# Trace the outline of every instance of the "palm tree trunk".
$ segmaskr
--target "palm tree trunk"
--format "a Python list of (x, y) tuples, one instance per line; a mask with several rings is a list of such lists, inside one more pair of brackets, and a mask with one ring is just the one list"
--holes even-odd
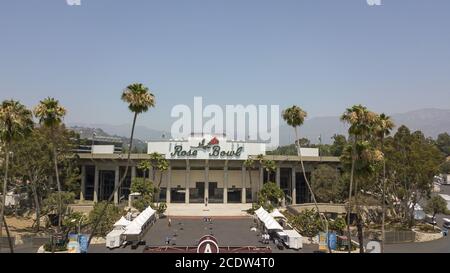
[(351, 218), (351, 214), (352, 210), (351, 201), (353, 182), (354, 177), (355, 159), (355, 153), (356, 141), (355, 139), (353, 144), (352, 151), (352, 158), (351, 169), (350, 180), (349, 191), (348, 204), (347, 223), (348, 244), (348, 253), (351, 253), (352, 249), (351, 244), (351, 234), (350, 230)]
[(135, 127), (138, 114), (139, 113), (135, 112), (132, 125), (130, 140), (127, 158), (127, 163), (125, 171), (118, 184), (114, 189), (112, 193), (109, 197), (99, 216), (92, 229), (88, 242), (88, 249), (89, 247), (92, 239), (95, 234), (96, 231), (98, 226), (102, 219), (108, 206), (111, 202), (114, 197), (115, 194), (122, 185), (127, 176), (127, 175), (131, 161), (131, 152), (133, 141)]
[(62, 194), (60, 181), (59, 176), (58, 166), (57, 161), (57, 153), (56, 148), (57, 147), (53, 146), (53, 150), (54, 164), (56, 178), (58, 194), (59, 203), (58, 206), (58, 231), (61, 231), (62, 217)]
[[(252, 181), (251, 172), (251, 168), (250, 166), (248, 170), (249, 176), (250, 189), (252, 189)], [(252, 194), (252, 203), (254, 201), (253, 198), (253, 191)]]
[(160, 173), (160, 177), (159, 182), (157, 186), (157, 197), (156, 195), (157, 199), (156, 198), (157, 202), (158, 203), (159, 203), (160, 189), (162, 182), (163, 172), (161, 169)]
[[(9, 230), (8, 232), (7, 226), (4, 215), (5, 213), (6, 202), (7, 188), (8, 175), (9, 161), (9, 151), (7, 147), (5, 149), (6, 156), (5, 165), (5, 170), (3, 186), (2, 197), (2, 204), (0, 212), (0, 239), (2, 236), (3, 226), (4, 224), (7, 232), (7, 235), (10, 245), (11, 254), (13, 251), (12, 245), (11, 243), (11, 239), (9, 235)], [(1, 249), (1, 244), (0, 246), (0, 251)]]
[(36, 223), (36, 232), (39, 232), (40, 230), (40, 207), (39, 200), (37, 192), (37, 188), (36, 187), (35, 182), (32, 182), (32, 185), (31, 185), (33, 193), (35, 205)]
[(357, 222), (357, 231), (358, 241), (359, 245), (360, 253), (364, 253), (364, 246), (363, 229), (363, 225), (361, 213), (361, 208), (359, 204), (358, 193), (358, 181), (359, 180), (355, 179), (355, 204), (357, 216), (356, 220)]
[[(305, 169), (302, 155), (301, 150), (301, 146), (300, 144), (298, 131), (297, 127), (294, 127), (295, 135), (296, 138), (295, 143), (297, 148), (297, 152), (300, 158), (301, 166), (303, 175), (305, 182), (306, 183), (310, 193), (316, 209), (322, 224), (323, 228), (328, 235), (328, 224), (324, 223), (327, 221), (326, 216), (322, 215), (318, 206), (318, 204), (316, 200), (314, 192), (313, 192), (309, 182), (307, 178)], [(294, 183), (294, 187), (296, 186)], [(295, 196), (292, 198), (296, 198)]]
[(10, 253), (14, 253), (14, 247), (13, 245), (11, 236), (9, 230), (6, 220), (6, 219), (3, 215), (3, 220), (5, 228), (7, 234), (8, 242), (10, 250)]

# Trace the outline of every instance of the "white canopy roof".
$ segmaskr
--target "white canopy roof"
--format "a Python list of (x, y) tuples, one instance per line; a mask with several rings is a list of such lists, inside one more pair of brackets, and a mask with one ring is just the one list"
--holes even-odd
[(156, 211), (154, 210), (149, 206), (143, 211), (126, 227), (126, 231), (123, 233), (126, 235), (135, 235), (140, 234), (142, 230), (142, 226), (154, 215)]
[(275, 209), (271, 214), (272, 217), (277, 218), (287, 218), (277, 209)]
[(259, 220), (263, 222), (265, 226), (268, 230), (283, 230), (283, 229), (279, 223), (262, 207), (259, 208), (259, 209), (255, 211), (255, 213), (259, 219)]
[(114, 227), (122, 226), (124, 227), (128, 226), (131, 222), (132, 221), (129, 221), (122, 216), (114, 225)]

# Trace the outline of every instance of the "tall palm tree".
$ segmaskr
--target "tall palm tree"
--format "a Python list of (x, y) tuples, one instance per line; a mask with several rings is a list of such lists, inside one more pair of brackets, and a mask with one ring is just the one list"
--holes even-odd
[(62, 221), (62, 191), (60, 179), (59, 177), (58, 162), (57, 144), (55, 140), (55, 130), (61, 126), (63, 119), (67, 112), (65, 108), (60, 105), (58, 100), (49, 97), (39, 102), (40, 103), (35, 107), (34, 111), (35, 115), (39, 120), (40, 125), (50, 129), (51, 139), (53, 154), (53, 159), (58, 195), (59, 202), (58, 209), (58, 231), (62, 230), (61, 229)]
[(169, 166), (169, 161), (162, 156), (157, 161), (156, 168), (160, 173), (159, 181), (157, 185), (157, 199), (156, 197), (157, 202), (159, 202), (159, 198), (160, 188), (161, 187), (163, 174), (168, 170)]
[[(385, 137), (389, 136), (395, 125), (390, 116), (385, 115), (387, 114), (382, 113), (378, 117), (376, 121), (376, 134), (381, 144), (381, 152), (384, 154), (385, 153), (384, 146)], [(385, 232), (386, 198), (386, 186), (387, 182), (386, 173), (386, 160), (383, 155), (383, 174), (382, 207), (382, 247), (381, 245), (382, 252), (384, 252), (385, 238)]]
[[(348, 251), (351, 252), (350, 218), (352, 209), (351, 200), (353, 189), (354, 178), (355, 170), (355, 165), (357, 157), (357, 151), (358, 143), (361, 143), (364, 138), (368, 136), (373, 129), (373, 126), (376, 120), (376, 114), (370, 111), (365, 107), (361, 105), (355, 105), (347, 109), (341, 117), (341, 121), (349, 124), (350, 126), (348, 130), (349, 135), (352, 140), (351, 161), (351, 168), (348, 203), (347, 226), (347, 231), (348, 235), (349, 245)], [(363, 252), (362, 241), (362, 234), (359, 234), (360, 246), (360, 251)], [(355, 201), (357, 204), (357, 183), (355, 186)], [(358, 217), (358, 224), (360, 222), (359, 215)]]
[[(244, 167), (247, 169), (249, 177), (250, 188), (254, 188), (252, 186), (252, 174), (251, 172), (254, 167), (255, 163), (255, 162), (250, 156), (248, 159), (244, 161)], [(254, 201), (253, 198), (253, 192), (252, 195), (252, 201)]]
[[(6, 201), (8, 173), (11, 146), (13, 142), (26, 137), (31, 132), (33, 128), (32, 113), (23, 105), (17, 101), (11, 100), (4, 100), (0, 107), (0, 139), (5, 156), (5, 165), (2, 196), (2, 201), (0, 215), (0, 239), (2, 235), (3, 225), (6, 224), (4, 216)], [(11, 243), (11, 239), (8, 231), (8, 239)], [(10, 243), (11, 252), (13, 252), (12, 244)]]
[(316, 209), (321, 221), (323, 227), (326, 232), (328, 227), (326, 216), (321, 214), (315, 195), (307, 178), (302, 155), (299, 135), (298, 128), (303, 125), (304, 121), (307, 116), (307, 112), (295, 105), (284, 110), (282, 114), (284, 120), (289, 126), (293, 127), (295, 135), (295, 142), (297, 153), (300, 158), (301, 165), (303, 176), (308, 188), (310, 193)]
[(271, 160), (263, 160), (262, 162), (263, 166), (267, 173), (267, 182), (270, 182), (270, 175), (274, 172), (276, 171), (276, 165), (275, 161)]
[(124, 102), (128, 103), (128, 108), (134, 115), (132, 124), (130, 140), (128, 149), (127, 162), (126, 166), (125, 171), (118, 184), (108, 199), (92, 229), (91, 234), (89, 238), (88, 245), (89, 246), (92, 239), (95, 234), (98, 225), (102, 219), (108, 206), (111, 202), (115, 194), (122, 185), (127, 175), (131, 162), (131, 152), (133, 143), (134, 133), (137, 118), (139, 114), (147, 112), (151, 108), (155, 106), (155, 99), (154, 95), (150, 92), (149, 88), (140, 83), (133, 83), (135, 84), (128, 85), (122, 93), (121, 98)]

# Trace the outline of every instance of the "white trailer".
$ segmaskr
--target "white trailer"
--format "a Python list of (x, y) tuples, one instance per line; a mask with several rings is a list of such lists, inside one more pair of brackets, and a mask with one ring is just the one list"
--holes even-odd
[(450, 195), (442, 194), (440, 194), (441, 197), (446, 200), (447, 204), (447, 209), (450, 210)]

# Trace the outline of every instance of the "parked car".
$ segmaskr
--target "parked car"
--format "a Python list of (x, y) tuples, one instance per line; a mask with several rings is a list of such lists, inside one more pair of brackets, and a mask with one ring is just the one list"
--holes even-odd
[(446, 218), (443, 218), (443, 228), (448, 229), (450, 229), (450, 219)]
[(425, 222), (426, 222), (433, 225), (437, 225), (437, 223), (435, 217), (431, 216), (433, 215), (428, 214), (425, 216), (425, 220), (424, 218)]

